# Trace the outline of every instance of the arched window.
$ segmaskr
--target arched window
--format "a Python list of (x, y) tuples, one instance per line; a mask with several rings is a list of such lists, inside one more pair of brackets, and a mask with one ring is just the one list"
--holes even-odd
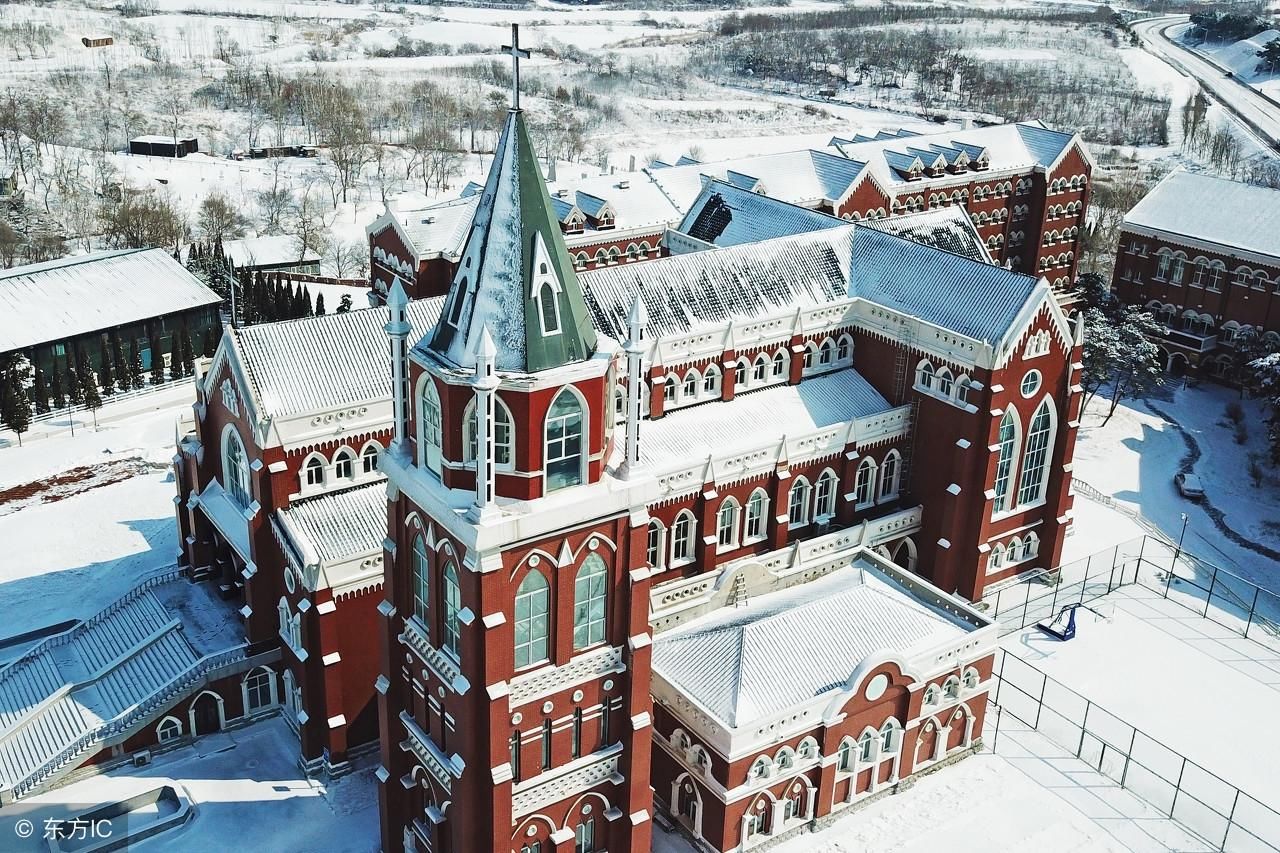
[(373, 473), (377, 471), (381, 448), (377, 444), (371, 443), (364, 448), (361, 456), (363, 473)]
[(931, 684), (926, 687), (923, 700), (925, 705), (935, 705), (939, 703), (941, 691), (936, 684)]
[(701, 379), (699, 372), (695, 369), (691, 369), (685, 376), (683, 386), (683, 396), (685, 399), (692, 400), (697, 398)]
[(1020, 538), (1014, 537), (1010, 542), (1006, 551), (1007, 561), (1010, 565), (1021, 561), (1022, 555), (1022, 543)]
[(744, 541), (754, 541), (764, 538), (766, 529), (765, 520), (768, 504), (768, 497), (763, 489), (756, 489), (751, 495), (747, 503), (745, 513), (745, 528)]
[(763, 383), (767, 380), (769, 369), (769, 360), (765, 355), (761, 354), (755, 359), (752, 378), (753, 382), (757, 384)]
[(835, 360), (835, 345), (829, 338), (823, 341), (819, 350), (819, 365), (829, 365)]
[(667, 407), (673, 406), (677, 401), (677, 397), (678, 381), (674, 374), (664, 377), (664, 387), (663, 391), (664, 403)]
[(994, 484), (994, 512), (1002, 512), (1009, 508), (1009, 493), (1012, 475), (1012, 467), (1016, 449), (1018, 428), (1016, 416), (1011, 405), (1006, 411), (1000, 423), (997, 441), (997, 463)]
[(538, 297), (543, 334), (547, 335), (559, 333), (559, 313), (554, 289), (550, 282), (544, 282), (540, 288)]
[(886, 456), (881, 467), (880, 480), (880, 491), (879, 500), (887, 500), (897, 497), (899, 490), (900, 464), (902, 458), (896, 449), (890, 451)]
[(901, 728), (896, 719), (891, 718), (883, 724), (880, 730), (880, 751), (881, 755), (895, 753), (900, 746), (901, 736), (900, 738)]
[(739, 505), (733, 497), (727, 497), (722, 502), (717, 514), (717, 541), (719, 546), (723, 548), (732, 547), (737, 544), (738, 533)]
[(1026, 537), (1023, 547), (1023, 555), (1024, 559), (1030, 559), (1038, 556), (1040, 540), (1036, 533), (1030, 531)]
[(795, 765), (795, 754), (793, 750), (788, 747), (782, 747), (776, 754), (774, 762), (776, 767), (781, 770), (789, 769)]
[(653, 568), (660, 570), (663, 566), (663, 545), (665, 530), (660, 521), (653, 519), (648, 523), (647, 542), (647, 560)]
[(423, 381), (419, 394), (420, 406), (419, 429), (418, 441), (419, 445), (419, 464), (439, 476), (442, 468), (442, 415), (440, 399), (433, 380), (428, 375)]
[(814, 366), (816, 362), (817, 349), (813, 342), (809, 342), (805, 346), (803, 357), (802, 371), (806, 372), (810, 371)]
[(1005, 550), (1003, 545), (998, 544), (991, 549), (988, 561), (988, 569), (991, 571), (997, 571), (1003, 567), (1004, 561)]
[(157, 741), (162, 744), (182, 737), (182, 724), (176, 717), (168, 716), (163, 719), (157, 728)]
[(443, 599), (444, 609), (442, 622), (444, 647), (456, 660), (459, 656), (460, 642), (460, 621), (461, 601), (459, 582), (456, 566), (452, 561), (446, 564), (442, 574), (443, 582)]
[(308, 486), (319, 486), (324, 484), (324, 462), (318, 457), (313, 457), (304, 465), (305, 481)]
[(350, 450), (344, 448), (337, 453), (334, 459), (334, 466), (335, 476), (340, 479), (354, 479), (354, 456)]
[(695, 520), (691, 512), (684, 510), (677, 517), (672, 529), (672, 563), (688, 562), (693, 559), (693, 543), (695, 528)]
[(837, 350), (836, 354), (839, 361), (843, 362), (851, 359), (853, 350), (853, 340), (847, 335), (842, 335), (837, 344)]
[(518, 670), (548, 660), (549, 634), (549, 588), (547, 580), (540, 572), (531, 571), (520, 584), (515, 599), (514, 648), (515, 666)]
[(934, 373), (934, 369), (931, 363), (927, 361), (922, 361), (917, 367), (917, 384), (922, 388), (931, 390), (933, 387)]
[(851, 739), (846, 738), (841, 741), (838, 750), (838, 760), (837, 767), (840, 772), (852, 772), (854, 765), (854, 744)]
[(967, 376), (962, 376), (957, 382), (955, 388), (955, 399), (962, 404), (967, 404), (969, 401), (969, 395), (972, 385), (971, 379)]
[(708, 365), (702, 379), (704, 396), (713, 397), (718, 397), (720, 394), (720, 381), (721, 375), (719, 369), (712, 365)]
[(977, 689), (980, 682), (980, 677), (978, 671), (972, 667), (965, 670), (963, 678), (963, 685), (965, 689), (971, 691)]
[(226, 492), (237, 505), (247, 508), (251, 501), (250, 495), (248, 462), (243, 444), (234, 426), (229, 425), (224, 432), (223, 443), (223, 485)]
[(1048, 460), (1052, 446), (1053, 412), (1047, 397), (1041, 404), (1033, 417), (1028, 430), (1027, 439), (1022, 461), (1022, 471), (1018, 494), (1018, 504), (1023, 505), (1037, 501), (1043, 497), (1044, 487), (1048, 471)]
[(943, 367), (937, 371), (936, 378), (936, 390), (941, 394), (948, 397), (951, 395), (953, 386), (953, 376), (949, 368)]
[(949, 676), (944, 682), (943, 689), (945, 696), (949, 699), (955, 699), (959, 698), (960, 684), (959, 678), (953, 674)]
[(769, 774), (771, 763), (767, 756), (759, 756), (752, 764), (750, 770), (750, 778), (757, 780), (768, 778)]
[(735, 366), (735, 372), (734, 379), (736, 388), (746, 389), (749, 370), (748, 364), (745, 359), (740, 359)]
[(817, 757), (818, 751), (818, 746), (816, 740), (811, 737), (807, 737), (801, 741), (796, 750), (798, 758), (803, 761), (813, 760)]
[(810, 485), (804, 477), (798, 477), (790, 488), (788, 509), (789, 527), (794, 528), (800, 527), (808, 523), (808, 511), (810, 490)]
[(607, 569), (602, 558), (596, 554), (591, 554), (579, 569), (575, 581), (574, 627), (574, 649), (582, 649), (603, 641), (605, 637), (607, 582)]
[(545, 459), (547, 492), (583, 483), (584, 478), (584, 457), (583, 446), (585, 431), (585, 416), (583, 407), (577, 396), (567, 386), (558, 394), (547, 415), (545, 431)]
[(257, 668), (246, 677), (244, 684), (248, 712), (254, 712), (270, 706), (274, 703), (274, 696), (273, 683), (274, 675), (273, 671), (265, 668)]
[[(501, 399), (494, 396), (494, 419), (492, 427), (494, 431), (494, 467), (510, 470), (513, 466), (514, 448), (514, 431), (511, 413)], [(464, 462), (474, 462), (478, 454), (478, 425), (476, 404), (474, 399), (469, 402), (464, 422)]]
[(412, 549), (412, 563), (414, 615), (426, 625), (429, 605), (430, 563), (429, 553), (424, 537), (420, 534), (414, 538)]
[(876, 742), (876, 738), (870, 731), (866, 731), (860, 737), (858, 741), (859, 753), (859, 760), (863, 762), (870, 762), (873, 758), (875, 754)]
[(864, 507), (868, 506), (873, 502), (875, 494), (876, 472), (876, 463), (869, 457), (865, 457), (858, 466), (855, 483), (855, 506)]
[(781, 379), (787, 376), (789, 360), (785, 352), (780, 350), (774, 354), (772, 362), (772, 375), (774, 379)]
[(837, 476), (829, 469), (822, 473), (816, 484), (815, 509), (815, 519), (830, 519), (835, 513), (837, 482)]

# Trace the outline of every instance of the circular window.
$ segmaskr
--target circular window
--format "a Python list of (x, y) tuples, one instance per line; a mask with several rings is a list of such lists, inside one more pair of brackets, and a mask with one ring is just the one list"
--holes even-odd
[(1020, 390), (1023, 397), (1030, 397), (1040, 388), (1041, 382), (1041, 375), (1039, 371), (1034, 369), (1027, 372), (1021, 380)]
[(885, 692), (889, 683), (889, 679), (886, 674), (880, 673), (873, 677), (868, 683), (865, 692), (866, 699), (873, 701), (881, 697)]

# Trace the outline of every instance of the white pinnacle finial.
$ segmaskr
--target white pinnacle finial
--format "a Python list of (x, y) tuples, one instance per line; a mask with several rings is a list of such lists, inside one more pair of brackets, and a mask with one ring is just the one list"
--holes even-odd
[(400, 278), (396, 275), (388, 295), (387, 302), (388, 307), (394, 310), (400, 310), (406, 307), (409, 301)]
[(491, 362), (496, 360), (497, 350), (489, 329), (487, 322), (482, 325), (481, 334), (474, 347), (474, 351), (478, 362)]
[(628, 317), (629, 325), (632, 330), (641, 329), (646, 326), (648, 321), (647, 312), (645, 308), (641, 297), (638, 294), (632, 304)]

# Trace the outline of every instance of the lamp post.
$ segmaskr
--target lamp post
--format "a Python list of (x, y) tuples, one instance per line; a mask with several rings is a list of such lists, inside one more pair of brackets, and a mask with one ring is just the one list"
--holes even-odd
[(1189, 520), (1188, 514), (1184, 512), (1180, 514), (1182, 524), (1181, 531), (1167, 579), (1165, 597), (1167, 597), (1174, 574), (1177, 562), (1180, 557), (1183, 543)]

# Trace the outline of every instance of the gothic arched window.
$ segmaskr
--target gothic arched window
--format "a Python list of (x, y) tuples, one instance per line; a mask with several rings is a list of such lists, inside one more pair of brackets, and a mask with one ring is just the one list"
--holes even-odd
[(515, 668), (524, 668), (547, 660), (549, 644), (549, 588), (546, 578), (538, 571), (531, 571), (520, 584), (515, 598), (514, 645)]

